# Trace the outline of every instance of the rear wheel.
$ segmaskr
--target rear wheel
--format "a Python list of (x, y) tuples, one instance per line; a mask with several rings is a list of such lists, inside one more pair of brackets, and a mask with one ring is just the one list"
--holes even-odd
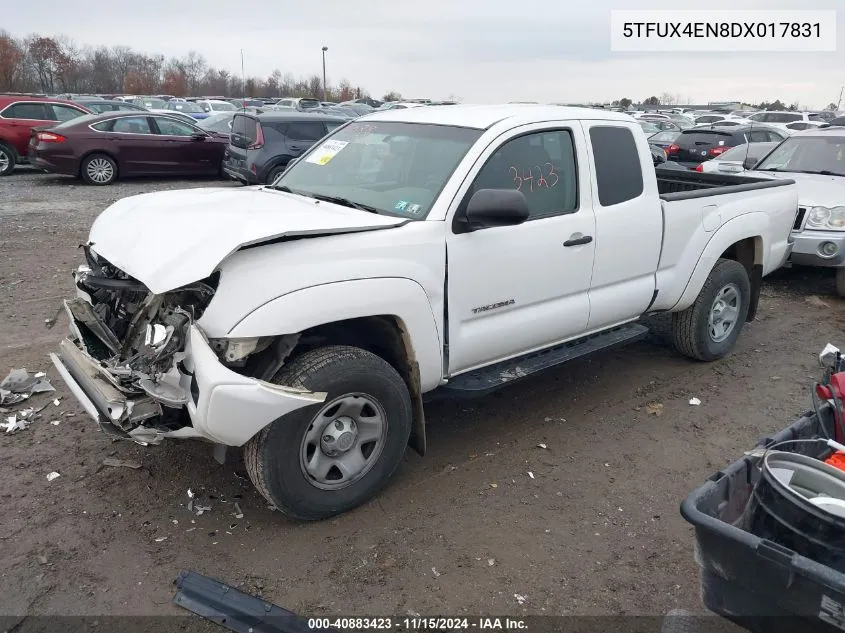
[(84, 159), (81, 168), (80, 173), (84, 181), (89, 184), (99, 186), (112, 184), (117, 179), (118, 173), (117, 163), (110, 157), (104, 154), (92, 154)]
[(728, 354), (735, 344), (747, 317), (751, 295), (751, 286), (747, 271), (739, 262), (720, 258), (712, 270), (694, 303), (687, 309), (673, 315), (673, 339), (676, 349), (684, 355), (698, 360), (709, 361), (715, 360)]
[(282, 174), (285, 170), (285, 166), (279, 166), (272, 169), (269, 173), (265, 181), (266, 186), (272, 185), (278, 176)]
[(384, 487), (399, 466), (410, 436), (412, 412), (410, 397), (404, 380), (392, 366), (380, 357), (362, 349), (348, 346), (329, 346), (304, 353), (282, 369), (273, 379), (274, 383), (328, 393), (324, 402), (291, 412), (269, 425), (246, 444), (244, 456), (249, 476), (260, 493), (279, 510), (293, 518), (303, 520), (320, 520), (349, 510), (368, 500)]
[(836, 285), (837, 295), (840, 297), (845, 298), (845, 268), (838, 268), (836, 271)]
[(15, 167), (16, 161), (16, 152), (6, 144), (0, 143), (0, 177), (11, 174)]

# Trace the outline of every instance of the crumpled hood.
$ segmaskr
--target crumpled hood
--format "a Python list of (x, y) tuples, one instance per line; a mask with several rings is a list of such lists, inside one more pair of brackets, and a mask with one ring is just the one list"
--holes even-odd
[(821, 206), (826, 207), (845, 206), (845, 177), (839, 176), (828, 176), (816, 174), (807, 174), (787, 172), (752, 172), (755, 176), (769, 175), (773, 178), (795, 180), (799, 195), (799, 205), (803, 207)]
[(221, 261), (241, 247), (284, 236), (332, 234), (388, 228), (407, 223), (407, 219), (378, 215), (256, 186), (239, 188), (201, 188), (136, 195), (119, 200), (98, 216), (91, 229), (89, 239), (93, 251), (144, 284), (154, 293), (162, 293), (206, 277), (211, 274)]

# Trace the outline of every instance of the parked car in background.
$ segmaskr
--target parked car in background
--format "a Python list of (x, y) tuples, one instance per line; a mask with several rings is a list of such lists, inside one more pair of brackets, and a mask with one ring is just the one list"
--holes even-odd
[(655, 123), (654, 121), (644, 120), (638, 120), (636, 121), (646, 135), (646, 136), (650, 136), (658, 133), (662, 131)]
[(808, 129), (813, 129), (825, 125), (826, 121), (797, 121), (789, 123), (783, 125), (784, 128), (789, 131), (802, 131)]
[(749, 120), (766, 124), (775, 127), (785, 128), (787, 124), (799, 122), (810, 122), (815, 121), (821, 123), (826, 122), (820, 113), (808, 112), (784, 111), (762, 111), (748, 116)]
[(232, 178), (247, 184), (270, 184), (286, 169), (289, 162), (298, 157), (329, 132), (346, 123), (346, 119), (324, 115), (292, 111), (288, 112), (270, 112), (259, 115), (236, 113), (233, 119), (230, 141), (223, 158), (223, 171)]
[(264, 101), (257, 99), (243, 98), (229, 100), (234, 105), (239, 109), (251, 107), (257, 108), (261, 108), (265, 105)]
[(705, 114), (695, 118), (693, 122), (697, 125), (704, 124), (713, 123), (724, 120), (725, 116), (721, 114)]
[(212, 99), (201, 99), (194, 102), (203, 109), (202, 110), (210, 115), (212, 115), (223, 112), (232, 112), (237, 111), (238, 108), (232, 103), (228, 101)]
[(402, 109), (418, 107), (427, 107), (426, 104), (419, 103), (413, 102), (391, 102), (383, 104), (378, 109), (379, 111), (384, 110), (398, 109)]
[(148, 111), (160, 113), (163, 112), (168, 112), (167, 101), (154, 97), (137, 97), (132, 100), (132, 104), (140, 107)]
[[(360, 103), (356, 101), (351, 101), (349, 102), (342, 102), (337, 106), (345, 108), (354, 112), (361, 116), (368, 114), (374, 111), (374, 106), (370, 105), (366, 103)], [(381, 105), (380, 101), (378, 105)]]
[(834, 268), (836, 272), (836, 289), (839, 297), (845, 297), (845, 128), (832, 126), (796, 132), (765, 156), (748, 175), (768, 174), (772, 177), (794, 180), (798, 187), (799, 214), (794, 225), (792, 235), (794, 242), (790, 261), (794, 264)]
[(281, 98), (273, 105), (293, 108), (302, 111), (320, 107), (321, 105), (319, 100), (311, 98)]
[(185, 114), (196, 120), (201, 120), (206, 118), (210, 115), (199, 105), (191, 102), (171, 100), (167, 102), (167, 110)]
[[(657, 146), (665, 150), (667, 150), (674, 145), (681, 132), (680, 130), (666, 130), (655, 133), (647, 138), (650, 144)], [(675, 153), (677, 149), (671, 153)]]
[(17, 95), (0, 95), (0, 176), (6, 176), (12, 172), (17, 164), (23, 164), (28, 162), (29, 139), (33, 128), (52, 125), (62, 121), (67, 121), (90, 113), (84, 106), (67, 101)]
[(746, 143), (767, 142), (778, 142), (789, 136), (785, 131), (757, 124), (750, 126), (721, 127), (717, 126), (702, 128), (698, 127), (682, 131), (675, 141), (677, 151), (672, 153), (679, 163), (693, 169), (700, 163), (713, 159), (735, 146)]
[(108, 185), (120, 178), (147, 175), (220, 175), (222, 158), (229, 139), (208, 132), (168, 115), (149, 113), (109, 113), (82, 117), (33, 133), (29, 145), (31, 160), (36, 167), (53, 173), (79, 176), (87, 183), (93, 185)]
[(143, 108), (124, 101), (112, 100), (95, 100), (79, 99), (74, 101), (93, 113), (103, 113), (116, 111), (121, 112), (130, 112), (147, 111)]
[(758, 142), (754, 143), (745, 143), (735, 146), (709, 161), (700, 163), (694, 170), (703, 173), (741, 173), (754, 167), (758, 161), (778, 145), (778, 142)]
[(197, 126), (207, 131), (228, 136), (231, 132), (233, 118), (237, 111), (234, 110), (230, 112), (221, 112), (210, 116), (200, 121), (197, 121)]

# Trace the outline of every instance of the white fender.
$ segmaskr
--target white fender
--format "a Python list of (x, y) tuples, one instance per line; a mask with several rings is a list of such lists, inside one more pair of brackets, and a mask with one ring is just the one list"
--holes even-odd
[(348, 319), (381, 315), (398, 317), (407, 331), (419, 368), (422, 393), (432, 389), (440, 384), (442, 376), (442, 344), (438, 332), (436, 318), (425, 290), (417, 282), (404, 278), (375, 278), (329, 283), (297, 290), (268, 302), (247, 315), (230, 330), (226, 337), (240, 338), (291, 334), (321, 325)]

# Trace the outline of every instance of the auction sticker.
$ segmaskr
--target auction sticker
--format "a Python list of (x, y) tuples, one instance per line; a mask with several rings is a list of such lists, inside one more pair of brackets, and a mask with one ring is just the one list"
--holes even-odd
[(328, 140), (322, 144), (319, 148), (310, 154), (306, 161), (307, 162), (322, 165), (326, 164), (346, 146), (348, 142), (344, 141)]

